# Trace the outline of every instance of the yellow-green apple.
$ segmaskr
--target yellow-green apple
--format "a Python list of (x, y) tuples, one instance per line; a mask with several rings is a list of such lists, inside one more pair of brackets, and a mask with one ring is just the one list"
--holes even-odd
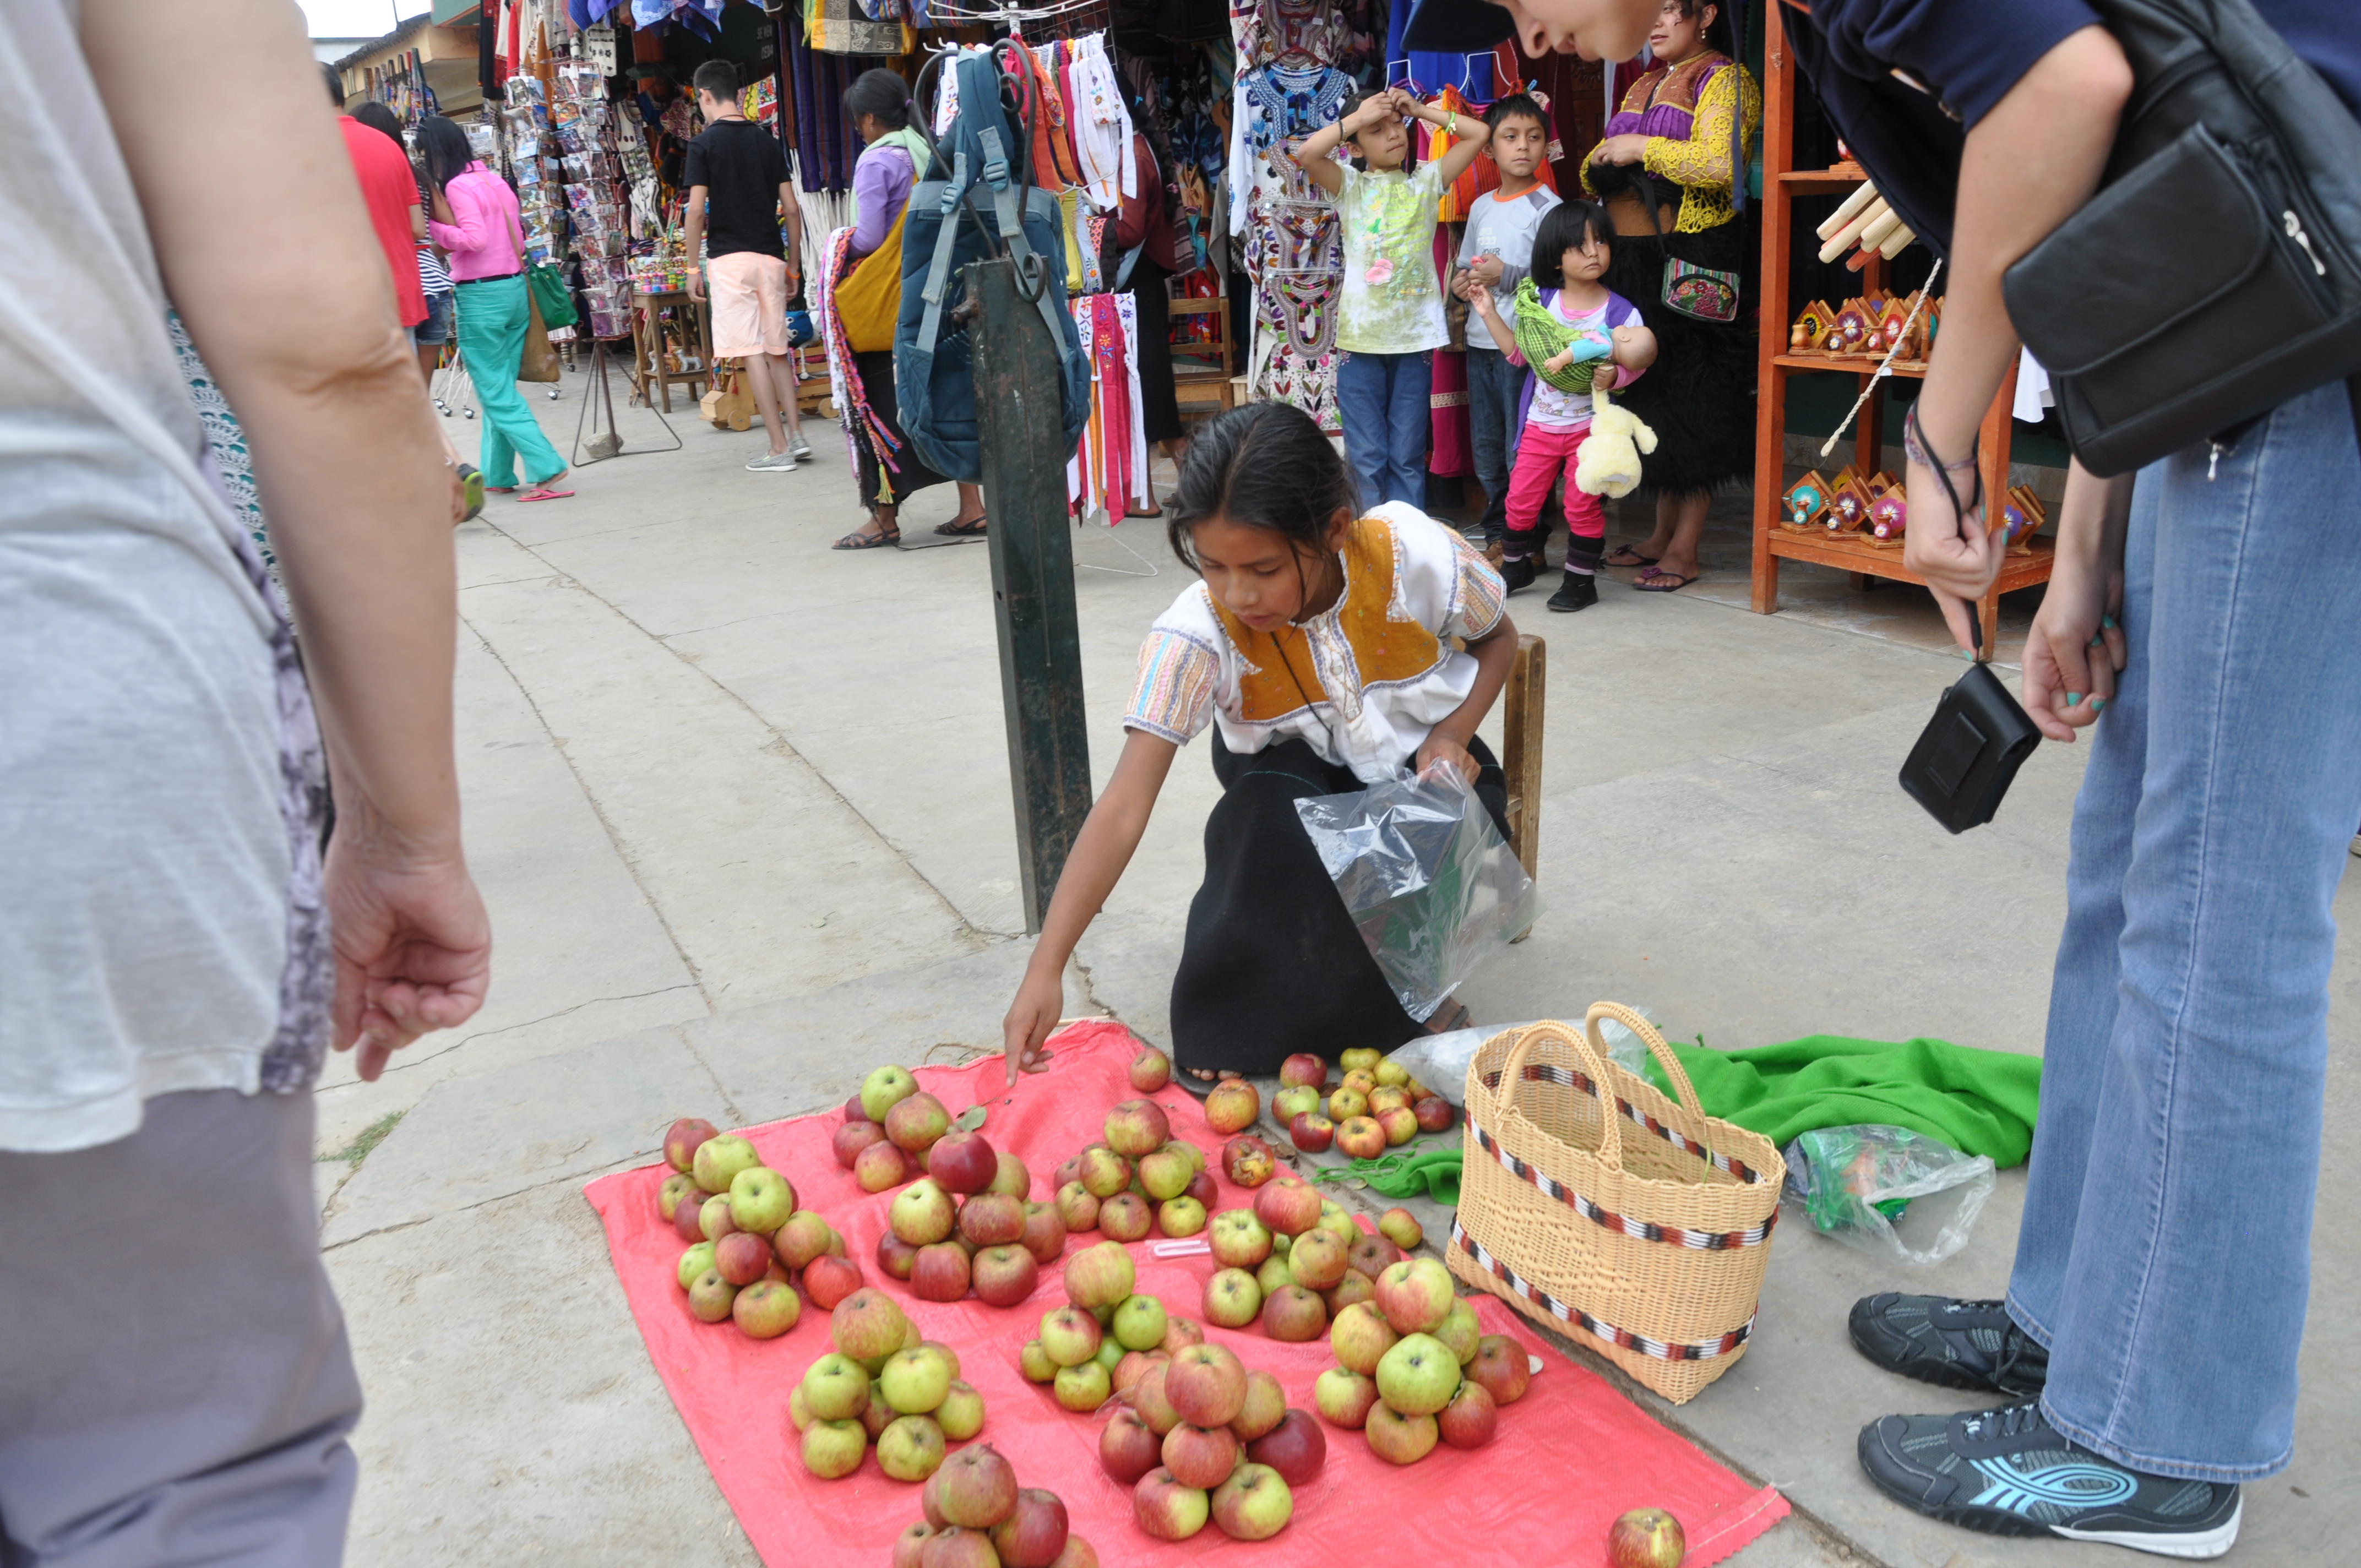
[(1170, 1058), (1161, 1051), (1151, 1047), (1144, 1047), (1133, 1059), (1128, 1068), (1128, 1079), (1135, 1091), (1143, 1095), (1156, 1093), (1167, 1087), (1170, 1080), (1171, 1068)]
[(1142, 1476), (1161, 1464), (1160, 1442), (1137, 1410), (1119, 1408), (1103, 1431), (1098, 1452), (1102, 1469), (1111, 1479), (1126, 1487), (1136, 1485)]
[(1253, 1124), (1260, 1113), (1259, 1091), (1243, 1079), (1224, 1080), (1205, 1097), (1204, 1111), (1208, 1127), (1216, 1134), (1224, 1136), (1241, 1132)]
[(1383, 1154), (1387, 1146), (1386, 1133), (1378, 1122), (1364, 1114), (1351, 1113), (1337, 1120), (1334, 1135), (1334, 1146), (1338, 1151), (1354, 1159), (1374, 1158)]
[(1463, 1368), (1474, 1359), (1480, 1346), (1482, 1332), (1472, 1306), (1466, 1299), (1455, 1299), (1444, 1321), (1433, 1331), (1433, 1335), (1452, 1352)]
[(1323, 1199), (1321, 1203), (1319, 1219), (1316, 1223), (1318, 1228), (1332, 1234), (1341, 1246), (1348, 1248), (1364, 1234), (1357, 1227), (1349, 1212), (1332, 1200)]
[(1316, 1190), (1307, 1185), (1272, 1182), (1257, 1190), (1253, 1205), (1254, 1214), (1270, 1232), (1293, 1237), (1312, 1229), (1319, 1220), (1322, 1201)]
[(1336, 1125), (1331, 1119), (1313, 1109), (1295, 1113), (1288, 1124), (1290, 1142), (1300, 1152), (1315, 1154), (1326, 1151), (1334, 1142)]
[(1314, 1404), (1321, 1416), (1334, 1425), (1348, 1430), (1363, 1430), (1378, 1397), (1373, 1379), (1339, 1365), (1323, 1371), (1314, 1382)]
[(1210, 1212), (1220, 1197), (1219, 1188), (1209, 1173), (1201, 1169), (1192, 1176), (1183, 1195), (1198, 1202)]
[(910, 1287), (913, 1295), (925, 1301), (946, 1302), (960, 1300), (968, 1294), (972, 1282), (972, 1266), (967, 1251), (953, 1242), (940, 1242), (919, 1247), (913, 1261)]
[(1038, 1265), (1045, 1266), (1056, 1262), (1063, 1253), (1068, 1235), (1068, 1228), (1056, 1204), (1027, 1201), (1021, 1204), (1024, 1222), (1018, 1243), (1034, 1259)]
[(1342, 1086), (1366, 1098), (1378, 1087), (1373, 1072), (1367, 1069), (1356, 1069), (1347, 1070), (1341, 1081)]
[(1225, 1210), (1213, 1218), (1209, 1232), (1209, 1244), (1213, 1259), (1225, 1268), (1251, 1269), (1258, 1266), (1271, 1253), (1271, 1234), (1249, 1209)]
[(799, 1433), (807, 1428), (813, 1420), (800, 1381), (789, 1392), (787, 1406), (788, 1420), (794, 1431)]
[(1153, 1296), (1134, 1294), (1118, 1305), (1110, 1326), (1113, 1339), (1125, 1349), (1144, 1352), (1160, 1344), (1169, 1324), (1168, 1313), (1160, 1301)]
[(1141, 1185), (1149, 1198), (1160, 1201), (1178, 1196), (1185, 1190), (1196, 1171), (1186, 1157), (1178, 1151), (1159, 1146), (1143, 1155), (1138, 1160), (1137, 1174)]
[(1371, 1070), (1383, 1058), (1384, 1053), (1377, 1049), (1368, 1047), (1356, 1047), (1345, 1050), (1340, 1056), (1340, 1066), (1345, 1072)]
[(876, 1141), (858, 1152), (853, 1168), (854, 1179), (866, 1193), (883, 1192), (907, 1180), (912, 1173), (912, 1167), (904, 1151), (889, 1142)]
[(1686, 1552), (1685, 1532), (1675, 1517), (1660, 1508), (1639, 1508), (1620, 1516), (1610, 1527), (1608, 1541), (1608, 1561), (1611, 1568), (1676, 1568)]
[(685, 1242), (694, 1243), (705, 1240), (701, 1222), (701, 1210), (708, 1198), (701, 1189), (695, 1189), (692, 1181), (692, 1190), (679, 1198), (672, 1215), (672, 1223), (676, 1234)]
[(889, 1406), (885, 1404), (874, 1380), (873, 1379), (869, 1404), (864, 1408), (861, 1420), (869, 1441), (873, 1444), (896, 1417)]
[(1260, 1137), (1242, 1134), (1228, 1140), (1220, 1151), (1223, 1172), (1234, 1184), (1249, 1189), (1259, 1187), (1270, 1179), (1276, 1169), (1275, 1157), (1268, 1144)]
[(692, 1163), (692, 1173), (698, 1186), (709, 1193), (724, 1193), (739, 1172), (760, 1165), (760, 1157), (745, 1137), (733, 1134), (710, 1136), (697, 1147)]
[(1443, 1323), (1456, 1299), (1450, 1271), (1438, 1260), (1424, 1256), (1404, 1260), (1389, 1266), (1377, 1279), (1374, 1301), (1398, 1333), (1428, 1334)]
[(1347, 1266), (1347, 1246), (1326, 1229), (1316, 1228), (1296, 1238), (1288, 1258), (1293, 1283), (1313, 1291), (1324, 1290), (1340, 1282)]
[(1040, 1321), (1038, 1341), (1053, 1364), (1060, 1368), (1079, 1365), (1093, 1359), (1104, 1339), (1100, 1325), (1089, 1312), (1069, 1304), (1046, 1313)]
[(718, 1243), (722, 1236), (738, 1228), (731, 1217), (730, 1199), (727, 1192), (707, 1196), (699, 1208), (699, 1228), (706, 1240)]
[(780, 1262), (788, 1269), (801, 1269), (818, 1257), (829, 1255), (833, 1230), (818, 1213), (809, 1210), (798, 1211), (772, 1237), (772, 1246)]
[(1404, 1415), (1391, 1409), (1382, 1399), (1370, 1409), (1364, 1431), (1372, 1453), (1398, 1466), (1412, 1464), (1431, 1453), (1439, 1438), (1439, 1426), (1433, 1414)]
[(1207, 1159), (1203, 1150), (1193, 1143), (1179, 1138), (1170, 1138), (1164, 1146), (1180, 1153), (1190, 1159), (1194, 1169), (1202, 1174), (1207, 1168)]
[(1386, 1087), (1400, 1087), (1407, 1085), (1411, 1080), (1411, 1075), (1404, 1065), (1389, 1057), (1383, 1058), (1370, 1069), (1378, 1084)]
[(1374, 1375), (1382, 1402), (1404, 1416), (1433, 1415), (1446, 1406), (1463, 1380), (1458, 1358), (1438, 1340), (1427, 1333), (1410, 1333), (1400, 1339), (1382, 1355)]
[(1206, 1491), (1182, 1486), (1168, 1470), (1160, 1466), (1145, 1475), (1134, 1488), (1134, 1514), (1139, 1528), (1151, 1538), (1167, 1541), (1187, 1540), (1203, 1529), (1210, 1517), (1210, 1500)]
[(887, 1403), (899, 1415), (927, 1415), (938, 1409), (948, 1393), (953, 1375), (942, 1357), (922, 1347), (900, 1351), (890, 1358), (877, 1379)]
[(970, 1447), (950, 1457), (929, 1482), (927, 1496), (932, 1513), (939, 1513), (947, 1524), (967, 1529), (987, 1530), (1009, 1517), (1015, 1510), (1018, 1487), (1014, 1468), (988, 1442)]
[(1313, 1053), (1296, 1053), (1284, 1059), (1279, 1070), (1279, 1078), (1281, 1084), (1288, 1087), (1309, 1087), (1316, 1090), (1325, 1084), (1328, 1069), (1324, 1058)]
[(922, 1246), (944, 1241), (953, 1234), (958, 1212), (950, 1195), (929, 1178), (918, 1179), (895, 1196), (889, 1207), (888, 1221), (894, 1234), (912, 1245)]
[(676, 1280), (683, 1291), (690, 1288), (696, 1279), (716, 1266), (715, 1244), (707, 1241), (694, 1244), (683, 1253), (676, 1266)]
[(1399, 1146), (1407, 1143), (1417, 1135), (1419, 1128), (1415, 1113), (1405, 1106), (1396, 1106), (1378, 1113), (1375, 1117), (1389, 1146)]
[(1120, 1243), (1144, 1239), (1152, 1228), (1153, 1213), (1147, 1200), (1136, 1192), (1124, 1191), (1104, 1201), (1099, 1211), (1098, 1228), (1104, 1234)]
[(892, 1568), (923, 1568), (923, 1551), (926, 1544), (938, 1532), (935, 1527), (922, 1519), (913, 1523), (895, 1539), (891, 1560)]
[(1219, 1344), (1202, 1343), (1182, 1348), (1173, 1355), (1163, 1378), (1163, 1393), (1183, 1423), (1202, 1427), (1224, 1427), (1236, 1419), (1245, 1403), (1247, 1382), (1246, 1369), (1235, 1353)]
[(848, 1259), (830, 1255), (814, 1260), (803, 1270), (802, 1288), (817, 1309), (830, 1312), (862, 1288), (859, 1266)]
[(1453, 1125), (1455, 1113), (1451, 1104), (1440, 1096), (1429, 1094), (1415, 1099), (1411, 1106), (1420, 1130), (1431, 1133), (1445, 1132)]
[(950, 1385), (943, 1401), (932, 1414), (945, 1439), (950, 1442), (962, 1442), (973, 1437), (981, 1429), (985, 1414), (984, 1404), (979, 1392), (963, 1380), (954, 1379)]
[(1262, 1299), (1267, 1299), (1271, 1294), (1294, 1283), (1286, 1255), (1275, 1251), (1257, 1269), (1256, 1281)]
[(1014, 1245), (1023, 1236), (1026, 1223), (1025, 1206), (1021, 1200), (1005, 1194), (985, 1191), (966, 1199), (959, 1207), (957, 1229), (960, 1235), (979, 1248)]
[(1344, 1276), (1336, 1285), (1321, 1293), (1332, 1321), (1337, 1314), (1349, 1306), (1370, 1301), (1374, 1295), (1374, 1283), (1371, 1277), (1348, 1266)]
[(1465, 1381), (1436, 1417), (1441, 1441), (1457, 1449), (1479, 1448), (1492, 1440), (1497, 1429), (1497, 1407), (1488, 1392), (1479, 1384)]
[(877, 1260), (881, 1268), (888, 1277), (906, 1282), (909, 1279), (915, 1264), (917, 1247), (903, 1240), (888, 1230), (880, 1234), (876, 1250)]
[(1169, 1118), (1161, 1107), (1146, 1099), (1133, 1099), (1118, 1103), (1106, 1113), (1103, 1128), (1107, 1146), (1115, 1153), (1137, 1160), (1161, 1147), (1171, 1136)]
[[(896, 1350), (917, 1350), (926, 1343), (923, 1332), (915, 1321), (906, 1318), (903, 1336)], [(945, 1354), (950, 1365), (956, 1366), (956, 1355), (946, 1348)], [(882, 1359), (879, 1365), (872, 1369), (873, 1375), (883, 1370)]]
[(1173, 1428), (1163, 1439), (1160, 1454), (1164, 1466), (1180, 1484), (1207, 1490), (1219, 1486), (1238, 1465), (1242, 1447), (1228, 1428), (1203, 1429), (1184, 1422)]
[(1078, 1535), (1070, 1535), (1065, 1548), (1049, 1568), (1101, 1568), (1100, 1558), (1089, 1542)]
[(1400, 1254), (1391, 1242), (1380, 1235), (1356, 1234), (1347, 1248), (1347, 1266), (1367, 1276), (1373, 1280), (1384, 1268), (1400, 1260)]
[(1204, 1334), (1202, 1326), (1188, 1319), (1177, 1316), (1170, 1318), (1165, 1336), (1159, 1348), (1169, 1356), (1185, 1348), (1204, 1343)]
[(1464, 1367), (1465, 1377), (1484, 1387), (1499, 1406), (1513, 1403), (1526, 1393), (1532, 1376), (1529, 1358), (1523, 1348), (1507, 1335), (1488, 1334), (1481, 1337), (1476, 1357)]
[(889, 1478), (907, 1483), (922, 1482), (934, 1474), (945, 1458), (946, 1447), (944, 1434), (930, 1416), (904, 1414), (892, 1420), (876, 1438), (880, 1467)]
[(1096, 1411), (1112, 1395), (1111, 1376), (1106, 1366), (1094, 1357), (1076, 1365), (1060, 1368), (1053, 1381), (1053, 1394), (1059, 1405), (1071, 1411), (1086, 1414)]
[(1023, 1201), (1028, 1198), (1031, 1180), (1028, 1169), (1019, 1157), (1005, 1150), (997, 1152), (994, 1174), (987, 1190), (1006, 1195)]
[(1369, 1302), (1346, 1307), (1335, 1319), (1330, 1328), (1331, 1345), (1341, 1366), (1367, 1376), (1374, 1376), (1384, 1356), (1394, 1348), (1400, 1337)]
[(1280, 1125), (1290, 1125), (1297, 1116), (1320, 1111), (1324, 1098), (1321, 1090), (1308, 1085), (1299, 1085), (1281, 1089), (1275, 1093), (1272, 1100), (1272, 1116)]
[(1367, 1093), (1367, 1113), (1381, 1119), (1387, 1111), (1400, 1108), (1408, 1108), (1411, 1102), (1406, 1091), (1400, 1087), (1381, 1086)]
[(1273, 1429), (1247, 1444), (1246, 1456), (1251, 1463), (1268, 1466), (1291, 1486), (1303, 1486), (1317, 1476), (1324, 1464), (1325, 1435), (1309, 1412), (1290, 1408)]
[(1062, 1275), (1068, 1301), (1086, 1310), (1115, 1307), (1135, 1292), (1136, 1270), (1127, 1250), (1117, 1242), (1102, 1242), (1082, 1250), (1067, 1260)]
[(1232, 1475), (1217, 1486), (1211, 1499), (1211, 1516), (1215, 1526), (1233, 1540), (1254, 1541), (1268, 1540), (1285, 1529), (1292, 1516), (1292, 1494), (1287, 1483), (1269, 1466), (1249, 1462), (1236, 1466)]
[(1206, 1223), (1205, 1205), (1195, 1198), (1183, 1195), (1168, 1200), (1159, 1205), (1156, 1223), (1166, 1236), (1178, 1238), (1194, 1235), (1204, 1230)]
[(884, 1128), (879, 1124), (861, 1119), (845, 1122), (832, 1134), (831, 1143), (832, 1152), (839, 1164), (847, 1170), (853, 1169), (861, 1151), (884, 1139)]
[(718, 1135), (718, 1131), (712, 1124), (702, 1119), (682, 1118), (672, 1124), (664, 1137), (664, 1147), (667, 1162), (675, 1172), (686, 1173), (692, 1171), (696, 1151), (706, 1142)]
[(799, 1454), (807, 1470), (818, 1478), (833, 1479), (849, 1475), (860, 1467), (866, 1452), (868, 1438), (863, 1425), (857, 1420), (814, 1420), (802, 1434)]
[(1260, 1311), (1262, 1294), (1253, 1277), (1241, 1268), (1224, 1268), (1209, 1277), (1203, 1290), (1202, 1310), (1208, 1321), (1224, 1328), (1242, 1328), (1254, 1321)]
[(1405, 1209), (1398, 1207), (1388, 1210), (1378, 1221), (1378, 1234), (1406, 1252), (1415, 1251), (1423, 1242), (1423, 1233), (1419, 1222)]
[(819, 1356), (807, 1367), (798, 1385), (810, 1418), (818, 1421), (857, 1419), (869, 1404), (872, 1381), (856, 1360), (839, 1352)]
[(693, 1177), (685, 1173), (676, 1172), (664, 1179), (658, 1190), (657, 1203), (659, 1215), (667, 1223), (672, 1222), (683, 1199), (694, 1192), (702, 1198), (702, 1190), (697, 1187)]
[(1128, 1160), (1110, 1147), (1095, 1146), (1082, 1152), (1077, 1179), (1090, 1194), (1103, 1202), (1126, 1190), (1132, 1179), (1132, 1168)]
[(1000, 1568), (1052, 1568), (1069, 1536), (1069, 1519), (1065, 1504), (1053, 1493), (1038, 1487), (1019, 1490), (1014, 1512), (992, 1530), (991, 1538)]
[(737, 1288), (715, 1268), (708, 1268), (692, 1282), (688, 1295), (689, 1307), (694, 1316), (707, 1323), (719, 1322), (730, 1317)]
[(882, 1124), (894, 1105), (918, 1091), (915, 1078), (907, 1069), (896, 1065), (887, 1065), (873, 1070), (864, 1080), (859, 1097), (862, 1112), (869, 1120)]
[(1133, 1354), (1110, 1335), (1103, 1339), (1100, 1347), (1093, 1359), (1108, 1372), (1111, 1387), (1114, 1373), (1126, 1355)]
[(1252, 1442), (1277, 1426), (1286, 1412), (1286, 1395), (1276, 1376), (1259, 1368), (1248, 1371), (1246, 1398), (1239, 1414), (1230, 1424), (1230, 1429), (1242, 1443)]
[(941, 1135), (928, 1149), (928, 1175), (948, 1192), (962, 1195), (983, 1193), (991, 1188), (998, 1174), (998, 1154), (981, 1133), (954, 1127)]
[(889, 1140), (911, 1155), (929, 1148), (950, 1130), (950, 1115), (937, 1096), (920, 1090), (895, 1102), (883, 1119)]
[(838, 1352), (859, 1362), (880, 1362), (902, 1348), (908, 1320), (892, 1299), (877, 1289), (864, 1288), (840, 1300), (831, 1311), (830, 1335)]
[(775, 1257), (769, 1242), (763, 1235), (739, 1230), (725, 1235), (714, 1245), (716, 1271), (733, 1288), (750, 1286), (764, 1276)]
[(1052, 1381), (1058, 1369), (1058, 1365), (1049, 1357), (1046, 1348), (1038, 1338), (1027, 1343), (1020, 1351), (1019, 1363), (1020, 1374), (1029, 1382), (1047, 1385)]
[(1016, 1306), (1030, 1298), (1038, 1284), (1038, 1266), (1032, 1254), (1016, 1245), (1002, 1245), (985, 1248), (978, 1253), (971, 1266), (971, 1284), (976, 1296), (989, 1306), (1005, 1308)]

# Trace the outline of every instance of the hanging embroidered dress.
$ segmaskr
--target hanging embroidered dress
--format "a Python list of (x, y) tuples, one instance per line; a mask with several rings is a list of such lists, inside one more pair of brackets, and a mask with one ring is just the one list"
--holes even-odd
[(1241, 72), (1236, 82), (1241, 113), (1233, 128), (1233, 181), (1246, 171), (1242, 202), (1243, 269), (1254, 287), (1253, 331), (1248, 370), (1248, 398), (1289, 402), (1312, 415), (1332, 434), (1341, 428), (1335, 400), (1335, 301), (1343, 268), (1342, 235), (1334, 202), (1284, 150), (1334, 120), (1354, 82), (1343, 72), (1323, 66), (1295, 68), (1269, 65)]

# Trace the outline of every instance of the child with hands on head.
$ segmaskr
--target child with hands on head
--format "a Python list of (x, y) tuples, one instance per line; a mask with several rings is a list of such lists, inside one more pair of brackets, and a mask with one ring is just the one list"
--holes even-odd
[(1268, 1073), (1299, 1050), (1335, 1057), (1349, 1047), (1400, 1045), (1428, 1028), (1455, 1027), (1466, 1009), (1448, 1004), (1425, 1025), (1405, 1013), (1370, 954), (1303, 828), (1294, 803), (1443, 766), (1458, 773), (1505, 833), (1506, 779), (1476, 729), (1505, 684), (1517, 645), (1498, 573), (1454, 531), (1400, 502), (1361, 511), (1351, 473), (1309, 414), (1273, 402), (1238, 409), (1202, 426), (1182, 459), (1169, 531), (1174, 553), (1201, 575), (1155, 622), (1142, 648), (1123, 751), (1066, 860), (1026, 975), (1004, 1022), (1009, 1079), (1043, 1067), (1042, 1043), (1064, 1012), (1064, 967), (1137, 848), (1178, 749), (1205, 729), (1221, 795), (1205, 822), (1205, 880), (1191, 903), (1170, 1002), (1171, 1045), (1186, 1087), (1222, 1073)]
[[(1471, 300), (1475, 313), (1510, 364), (1529, 366), (1522, 431), (1508, 491), (1503, 581), (1510, 593), (1534, 581), (1540, 564), (1539, 512), (1562, 474), (1570, 476), (1594, 413), (1591, 393), (1628, 383), (1655, 359), (1656, 343), (1635, 307), (1601, 282), (1611, 258), (1612, 235), (1604, 209), (1587, 200), (1562, 203), (1543, 215), (1535, 240), (1530, 274), (1517, 288), (1513, 323), (1504, 319), (1488, 289), (1477, 289)], [(1576, 611), (1597, 602), (1596, 575), (1604, 554), (1605, 517), (1599, 499), (1568, 481), (1564, 502), (1569, 534), (1563, 582), (1548, 602), (1552, 610)]]
[[(1339, 122), (1312, 133), (1291, 154), (1313, 182), (1336, 200), (1343, 241), (1344, 276), (1336, 308), (1335, 346), (1346, 356), (1336, 377), (1337, 400), (1347, 452), (1368, 502), (1401, 501), (1422, 508), (1430, 425), (1431, 352), (1449, 343), (1440, 279), (1431, 256), (1440, 198), (1489, 141), (1486, 124), (1422, 104), (1402, 88), (1392, 88), (1346, 98)], [(1411, 118), (1423, 121), (1455, 139), (1443, 156), (1411, 170)], [(1358, 169), (1336, 161), (1334, 154), (1349, 140), (1361, 159)]]

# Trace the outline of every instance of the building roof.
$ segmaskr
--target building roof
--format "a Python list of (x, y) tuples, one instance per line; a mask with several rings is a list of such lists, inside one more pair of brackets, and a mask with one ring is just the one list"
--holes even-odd
[(432, 24), (432, 12), (423, 12), (403, 22), (390, 33), (366, 42), (331, 63), (340, 71), (349, 69), (369, 56), (392, 48), (421, 33)]

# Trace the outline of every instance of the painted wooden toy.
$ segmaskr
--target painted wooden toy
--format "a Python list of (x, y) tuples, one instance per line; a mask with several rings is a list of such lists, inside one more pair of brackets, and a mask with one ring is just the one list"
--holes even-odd
[(1885, 302), (1878, 322), (1878, 349), (1894, 353), (1898, 358), (1916, 358), (1918, 355), (1912, 352), (1916, 337), (1916, 324), (1909, 319), (1914, 297), (1890, 299)]
[(1806, 529), (1824, 520), (1832, 490), (1830, 482), (1816, 470), (1808, 472), (1792, 485), (1785, 493), (1783, 503), (1784, 519), (1788, 526)]
[(1825, 302), (1816, 300), (1805, 307), (1791, 329), (1790, 348), (1795, 352), (1817, 352), (1823, 349), (1833, 323), (1835, 313)]
[(1827, 525), (1830, 532), (1846, 532), (1860, 531), (1866, 523), (1874, 495), (1866, 480), (1849, 466), (1832, 483)]
[(2005, 546), (2016, 554), (2030, 554), (2030, 537), (2040, 529), (2046, 520), (2046, 508), (2029, 485), (2021, 484), (2011, 488), (2002, 510)]
[(1872, 501), (1869, 510), (1869, 531), (1872, 537), (1882, 541), (1900, 539), (1905, 532), (1906, 521), (1906, 498), (1903, 487), (1896, 484), (1886, 489)]
[(1832, 332), (1832, 352), (1847, 355), (1856, 355), (1868, 353), (1876, 313), (1864, 300), (1857, 298), (1847, 302), (1837, 313)]

